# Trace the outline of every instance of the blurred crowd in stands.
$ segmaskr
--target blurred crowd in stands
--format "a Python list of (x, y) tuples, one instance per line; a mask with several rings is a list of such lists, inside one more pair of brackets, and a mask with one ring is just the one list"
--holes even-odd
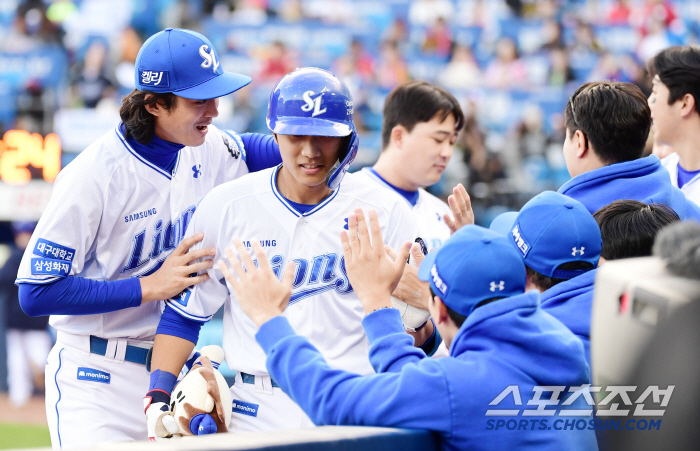
[[(473, 200), (478, 222), (486, 224), (502, 210), (518, 208), (535, 193), (558, 187), (569, 178), (561, 151), (564, 138), (563, 110), (572, 91), (585, 81), (603, 79), (634, 82), (648, 93), (651, 85), (644, 66), (647, 59), (668, 45), (696, 43), (700, 29), (700, 2), (652, 0), (126, 0), (2, 0), (0, 10), (0, 131), (14, 127), (45, 134), (56, 130), (56, 110), (91, 109), (116, 118), (121, 96), (134, 89), (133, 65), (143, 40), (165, 27), (194, 28), (209, 37), (218, 50), (224, 69), (252, 75), (253, 85), (221, 100), (217, 125), (239, 131), (266, 131), (265, 116), (270, 89), (281, 76), (299, 66), (316, 66), (331, 70), (345, 81), (354, 95), (357, 126), (362, 135), (357, 167), (374, 163), (380, 150), (381, 107), (389, 90), (408, 79), (421, 79), (446, 87), (458, 97), (468, 118), (443, 181), (431, 189), (436, 195), (447, 193), (457, 182), (465, 183)], [(74, 134), (94, 125), (89, 120), (67, 128)]]

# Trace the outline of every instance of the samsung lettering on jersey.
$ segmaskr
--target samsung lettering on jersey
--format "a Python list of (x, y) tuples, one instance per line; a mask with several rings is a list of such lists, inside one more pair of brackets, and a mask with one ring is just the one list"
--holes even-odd
[(151, 209), (133, 214), (124, 217), (124, 222), (128, 223), (139, 219), (147, 218), (147, 217), (155, 215), (157, 213), (156, 208), (151, 208)]
[[(260, 245), (263, 247), (276, 247), (277, 245), (277, 240), (273, 239), (271, 240), (259, 240)], [(247, 249), (252, 247), (251, 241), (243, 241), (243, 243)]]

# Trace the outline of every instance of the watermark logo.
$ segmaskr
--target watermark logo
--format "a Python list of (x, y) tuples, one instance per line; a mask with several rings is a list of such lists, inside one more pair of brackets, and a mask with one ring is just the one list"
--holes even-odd
[[(503, 428), (515, 430), (554, 429), (558, 430), (609, 429), (646, 430), (660, 428), (661, 420), (631, 419), (626, 420), (619, 417), (662, 417), (673, 393), (675, 384), (664, 388), (654, 385), (646, 387), (630, 386), (596, 386), (586, 384), (579, 386), (533, 386), (531, 398), (524, 403), (519, 385), (509, 385), (491, 401), (485, 417), (539, 417), (539, 419), (503, 420), (488, 420), (486, 430), (496, 430)], [(551, 426), (548, 419), (555, 416), (559, 417)], [(595, 412), (596, 419), (585, 420), (580, 417), (593, 417)], [(502, 403), (509, 408), (498, 408)], [(569, 419), (560, 417), (578, 417), (578, 419)], [(598, 403), (593, 397), (597, 393)]]

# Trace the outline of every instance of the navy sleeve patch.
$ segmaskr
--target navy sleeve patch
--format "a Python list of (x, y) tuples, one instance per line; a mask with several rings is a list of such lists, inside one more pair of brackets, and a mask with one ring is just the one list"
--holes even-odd
[(39, 239), (36, 244), (34, 249), (33, 254), (51, 259), (55, 259), (72, 262), (75, 254), (75, 250), (44, 239)]
[(50, 275), (62, 277), (68, 276), (71, 268), (71, 263), (60, 260), (56, 260), (44, 258), (31, 258), (31, 275)]

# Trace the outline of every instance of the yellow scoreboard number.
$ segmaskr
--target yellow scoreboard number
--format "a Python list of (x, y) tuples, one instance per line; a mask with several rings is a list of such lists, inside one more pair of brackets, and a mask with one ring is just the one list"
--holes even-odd
[(48, 182), (53, 182), (61, 169), (61, 145), (60, 138), (54, 133), (48, 134), (44, 139), (40, 134), (19, 130), (11, 130), (6, 132), (0, 144), (0, 179), (4, 182), (11, 185), (23, 185), (29, 182), (31, 175), (28, 165), (42, 170), (43, 178)]

